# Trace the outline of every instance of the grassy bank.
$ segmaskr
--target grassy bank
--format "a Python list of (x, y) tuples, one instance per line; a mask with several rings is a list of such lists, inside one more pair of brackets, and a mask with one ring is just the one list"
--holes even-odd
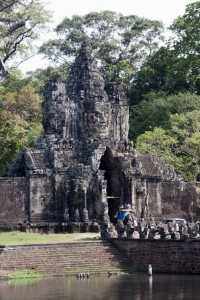
[(45, 234), (29, 233), (23, 232), (16, 231), (12, 232), (0, 233), (0, 245), (11, 245), (24, 244), (53, 243), (73, 242), (94, 241), (98, 240), (100, 238), (100, 234), (98, 233), (76, 233), (70, 234), (66, 233), (54, 234)]

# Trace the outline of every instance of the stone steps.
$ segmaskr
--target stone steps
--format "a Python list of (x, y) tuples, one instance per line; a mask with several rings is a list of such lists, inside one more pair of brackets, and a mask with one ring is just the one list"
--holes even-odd
[(111, 243), (103, 241), (98, 242), (70, 243), (57, 244), (9, 246), (4, 248), (0, 254), (1, 264), (1, 270), (9, 273), (16, 269), (27, 270), (34, 270), (46, 275), (72, 275), (78, 273), (100, 274), (110, 272), (130, 272), (130, 260)]

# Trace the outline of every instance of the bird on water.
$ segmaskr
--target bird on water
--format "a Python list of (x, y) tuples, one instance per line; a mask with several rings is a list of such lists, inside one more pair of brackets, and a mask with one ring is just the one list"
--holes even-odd
[(149, 263), (148, 270), (148, 276), (152, 276), (152, 267)]

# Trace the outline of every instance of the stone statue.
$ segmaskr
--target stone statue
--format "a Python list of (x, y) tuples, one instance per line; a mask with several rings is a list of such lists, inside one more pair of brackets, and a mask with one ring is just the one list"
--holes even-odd
[(64, 211), (64, 219), (67, 223), (68, 222), (70, 221), (69, 212), (69, 208), (66, 208)]
[(88, 211), (85, 207), (83, 210), (83, 221), (88, 221), (89, 220)]
[(110, 218), (108, 214), (108, 204), (109, 203), (105, 202), (101, 204), (103, 204), (103, 222), (106, 223), (110, 223)]
[(78, 207), (75, 211), (74, 216), (75, 222), (79, 222), (80, 220), (80, 215)]

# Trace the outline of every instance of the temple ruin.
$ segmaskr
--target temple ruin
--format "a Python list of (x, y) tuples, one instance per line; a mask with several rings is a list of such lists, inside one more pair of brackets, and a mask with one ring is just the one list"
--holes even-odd
[(136, 151), (132, 142), (128, 139), (129, 125), (129, 112), (124, 85), (117, 83), (111, 83), (104, 87), (104, 81), (98, 69), (96, 60), (92, 57), (90, 47), (84, 42), (70, 72), (68, 82), (50, 81), (46, 84), (42, 109), (44, 134), (38, 142), (36, 148), (27, 148), (20, 153), (11, 167), (6, 178), (0, 178), (0, 225), (33, 224), (60, 224), (77, 223), (90, 224), (95, 222), (114, 221), (113, 217), (118, 209), (120, 204), (129, 203), (133, 211), (138, 218), (147, 216), (151, 214), (157, 217), (170, 216), (174, 215), (192, 220), (200, 214), (200, 184), (196, 182), (183, 182), (174, 169), (160, 158), (153, 156), (144, 156)]

